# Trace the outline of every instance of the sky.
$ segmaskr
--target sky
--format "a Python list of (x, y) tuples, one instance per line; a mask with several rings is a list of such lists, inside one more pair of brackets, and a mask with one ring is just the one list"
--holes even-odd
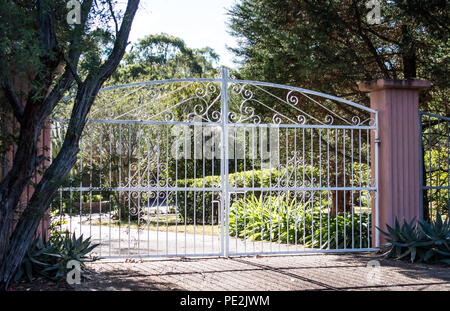
[(226, 10), (232, 7), (239, 0), (141, 0), (140, 7), (135, 17), (130, 35), (130, 41), (135, 42), (139, 39), (151, 34), (168, 33), (166, 34), (178, 37), (184, 40), (188, 47), (193, 48), (200, 48), (208, 46), (214, 49), (220, 56), (219, 64), (234, 68), (238, 67), (233, 62), (233, 54), (225, 48), (228, 46), (236, 46), (236, 41), (228, 32)]

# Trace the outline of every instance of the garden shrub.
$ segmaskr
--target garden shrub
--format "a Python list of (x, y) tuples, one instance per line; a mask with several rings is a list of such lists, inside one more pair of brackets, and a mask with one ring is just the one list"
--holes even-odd
[(450, 224), (448, 216), (444, 222), (439, 212), (436, 216), (436, 220), (428, 222), (420, 219), (417, 223), (414, 218), (410, 223), (404, 220), (401, 226), (397, 218), (393, 227), (387, 225), (387, 232), (379, 229), (387, 238), (387, 242), (384, 246), (388, 248), (384, 255), (390, 257), (397, 259), (405, 259), (409, 256), (411, 262), (441, 262), (446, 264), (450, 264)]
[(85, 262), (96, 260), (96, 258), (91, 258), (87, 255), (100, 244), (92, 244), (90, 238), (84, 239), (82, 234), (78, 239), (73, 232), (72, 236), (69, 232), (63, 231), (56, 229), (65, 222), (58, 222), (53, 222), (50, 227), (51, 231), (48, 241), (44, 240), (40, 237), (36, 238), (30, 246), (18, 270), (15, 275), (13, 280), (17, 282), (23, 279), (27, 279), (30, 283), (36, 275), (40, 275), (55, 281), (64, 279), (68, 273), (67, 263), (72, 260), (76, 260), (80, 263), (81, 275), (84, 278), (86, 269)]
[[(216, 224), (218, 217), (217, 204), (212, 209), (212, 204), (214, 200), (220, 200), (221, 192), (220, 188), (221, 184), (221, 176), (207, 176), (203, 178), (189, 179), (181, 179), (177, 180), (177, 187), (202, 188), (217, 188), (217, 191), (178, 191), (176, 198), (172, 198), (170, 204), (179, 206), (179, 217), (187, 223), (194, 223), (194, 218), (196, 223), (212, 224), (212, 218)], [(239, 188), (248, 187), (268, 187), (280, 184), (285, 185), (287, 180), (292, 181), (293, 175), (293, 169), (289, 169), (283, 168), (279, 170), (275, 169), (267, 169), (251, 171), (245, 171), (229, 174), (228, 180), (231, 187)], [(311, 169), (305, 166), (305, 174), (311, 175)], [(318, 171), (313, 168), (313, 175), (317, 178)], [(297, 174), (303, 174), (303, 167), (300, 167)], [(255, 195), (259, 196), (261, 192), (255, 190)]]
[(321, 211), (320, 204), (326, 207), (326, 202), (315, 201), (313, 208), (309, 202), (303, 204), (287, 193), (280, 196), (269, 196), (265, 198), (251, 195), (245, 199), (238, 199), (230, 208), (230, 235), (257, 241), (274, 241), (286, 244), (302, 244), (309, 248), (331, 249), (358, 248), (367, 248), (369, 244), (370, 232), (370, 225), (367, 224), (370, 214), (363, 213), (359, 215), (348, 212), (333, 216), (328, 216), (327, 212)]

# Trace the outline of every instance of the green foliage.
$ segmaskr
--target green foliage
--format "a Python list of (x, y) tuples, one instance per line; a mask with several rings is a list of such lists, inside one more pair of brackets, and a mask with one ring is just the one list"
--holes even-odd
[(111, 82), (116, 83), (125, 83), (140, 80), (153, 80), (170, 79), (192, 77), (205, 77), (212, 76), (218, 71), (214, 68), (219, 58), (212, 48), (207, 47), (200, 49), (193, 49), (187, 46), (181, 38), (162, 33), (162, 34), (149, 35), (139, 40), (133, 47), (131, 51), (124, 56), (124, 60), (120, 67), (114, 74)]
[(445, 131), (441, 131), (440, 136), (436, 135), (439, 129), (435, 129), (431, 135), (433, 135), (433, 140), (437, 140), (438, 136), (440, 141), (434, 142), (433, 146), (429, 146), (428, 132), (423, 134), (424, 148), (424, 157), (423, 161), (425, 169), (424, 183), (426, 186), (437, 187), (442, 187), (439, 189), (430, 189), (426, 191), (427, 201), (424, 207), (428, 209), (429, 215), (433, 218), (438, 213), (444, 215), (449, 213), (450, 191), (444, 187), (450, 187), (450, 179), (449, 175), (450, 169), (450, 165), (449, 161), (450, 155), (450, 145)]
[(310, 247), (324, 249), (365, 248), (370, 248), (369, 244), (371, 235), (370, 218), (370, 214), (364, 213), (359, 215), (355, 214), (352, 216), (351, 212), (342, 213), (336, 216), (322, 216), (322, 226), (320, 226), (320, 212), (316, 210), (314, 213), (314, 227), (313, 234), (307, 237), (305, 246)]
[[(177, 182), (178, 187), (203, 188), (218, 188), (218, 191), (181, 191), (177, 192), (177, 202), (171, 202), (174, 204), (176, 203), (179, 207), (179, 217), (189, 223), (193, 223), (195, 218), (196, 223), (203, 223), (203, 218), (205, 223), (211, 223), (213, 214), (213, 200), (219, 200), (220, 194), (221, 176), (207, 176), (203, 178), (189, 179), (179, 179)], [(228, 178), (229, 184), (236, 188), (251, 187), (268, 187), (276, 185), (280, 183), (283, 184), (287, 179), (292, 178), (293, 169), (283, 168), (279, 170), (275, 169), (267, 169), (251, 171), (246, 171), (229, 174)], [(304, 170), (306, 174), (310, 175), (313, 173), (314, 177), (318, 177), (318, 173), (317, 169), (307, 166), (298, 168), (298, 173), (300, 177)], [(214, 206), (214, 217), (216, 223), (217, 221), (217, 206)], [(259, 195), (260, 191), (255, 191), (255, 195)]]
[(326, 206), (326, 201), (322, 202), (315, 200), (313, 208), (309, 202), (302, 204), (300, 199), (290, 196), (288, 192), (286, 195), (274, 196), (269, 196), (265, 198), (251, 195), (246, 199), (238, 199), (232, 206), (230, 210), (230, 235), (257, 241), (280, 241), (280, 243), (301, 244), (308, 248), (333, 249), (356, 248), (367, 248), (369, 243), (370, 229), (367, 224), (370, 214), (353, 215), (349, 212), (335, 216), (329, 214), (325, 211), (321, 210), (321, 206)]
[(67, 232), (52, 231), (48, 241), (43, 241), (41, 237), (35, 239), (28, 250), (13, 280), (16, 282), (24, 278), (31, 282), (36, 275), (40, 275), (53, 280), (60, 280), (66, 277), (68, 271), (67, 267), (67, 263), (72, 260), (80, 262), (81, 276), (85, 276), (86, 267), (84, 262), (92, 261), (96, 258), (90, 258), (86, 255), (100, 244), (92, 244), (89, 238), (83, 240), (83, 235), (76, 239), (75, 232), (72, 236)]
[(450, 222), (448, 216), (443, 222), (441, 215), (438, 214), (435, 221), (428, 222), (421, 220), (417, 222), (414, 218), (410, 223), (404, 220), (401, 226), (397, 218), (393, 227), (387, 225), (387, 232), (379, 229), (387, 238), (387, 242), (385, 246), (389, 248), (385, 255), (387, 257), (392, 257), (396, 259), (404, 259), (409, 256), (411, 262), (440, 262), (450, 264)]
[[(260, 80), (309, 88), (342, 97), (349, 95), (354, 101), (368, 105), (368, 98), (358, 90), (356, 82), (381, 78), (393, 79), (416, 78), (431, 80), (433, 86), (421, 99), (422, 108), (437, 113), (449, 115), (448, 104), (449, 91), (448, 68), (449, 48), (448, 43), (448, 0), (411, 0), (377, 1), (381, 6), (381, 24), (370, 24), (366, 17), (370, 10), (366, 5), (367, 1), (350, 1), (332, 0), (328, 1), (252, 0), (244, 0), (236, 3), (229, 12), (229, 17), (231, 32), (238, 40), (238, 45), (232, 51), (242, 60), (242, 66), (238, 75), (251, 80)], [(339, 115), (348, 115), (348, 111), (342, 110)]]

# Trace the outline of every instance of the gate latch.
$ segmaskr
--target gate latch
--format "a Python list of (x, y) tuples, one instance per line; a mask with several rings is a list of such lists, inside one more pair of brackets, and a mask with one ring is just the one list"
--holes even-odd
[(381, 142), (380, 138), (375, 138), (375, 142), (374, 140), (375, 144), (380, 144)]

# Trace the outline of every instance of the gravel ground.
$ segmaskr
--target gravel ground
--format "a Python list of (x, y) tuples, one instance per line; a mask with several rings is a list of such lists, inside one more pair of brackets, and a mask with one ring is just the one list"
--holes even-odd
[(176, 290), (199, 291), (253, 291), (332, 290), (332, 291), (377, 290), (389, 291), (404, 290), (422, 291), (426, 290), (450, 291), (450, 269), (444, 266), (436, 265), (414, 264), (384, 259), (373, 253), (351, 254), (313, 254), (282, 256), (255, 256), (220, 258), (189, 258), (140, 260), (136, 259), (114, 260), (101, 260), (89, 264), (93, 279), (76, 286), (75, 290), (89, 291), (104, 290), (137, 290), (158, 291)]

